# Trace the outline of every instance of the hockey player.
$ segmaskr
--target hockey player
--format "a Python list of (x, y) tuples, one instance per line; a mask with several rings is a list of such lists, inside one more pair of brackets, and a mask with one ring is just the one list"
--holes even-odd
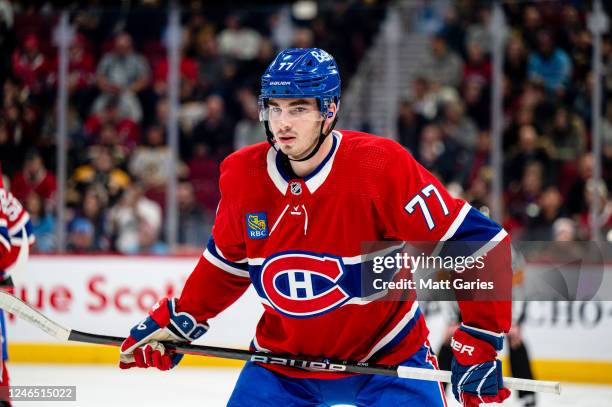
[[(0, 289), (9, 290), (13, 288), (11, 274), (23, 269), (34, 241), (30, 219), (28, 214), (19, 201), (9, 192), (5, 188), (0, 169)], [(4, 311), (0, 311), (0, 336), (1, 342), (0, 350), (2, 357), (0, 361), (0, 406), (9, 406), (10, 402), (8, 397), (9, 379), (6, 363), (8, 359)]]
[[(228, 157), (221, 165), (221, 195), (211, 239), (178, 299), (166, 298), (157, 303), (144, 321), (133, 328), (121, 348), (120, 368), (153, 366), (166, 371), (178, 363), (182, 356), (168, 352), (159, 341), (194, 341), (208, 331), (207, 321), (229, 306), (253, 283), (265, 310), (250, 346), (258, 351), (437, 369), (437, 362), (427, 340), (428, 330), (414, 295), (403, 301), (373, 301), (362, 292), (361, 271), (372, 253), (364, 253), (363, 241), (430, 241), (475, 240), (493, 242), (489, 253), (506, 259), (498, 271), (511, 274), (506, 232), (463, 201), (452, 198), (432, 175), (422, 168), (403, 147), (394, 141), (355, 131), (333, 130), (340, 105), (340, 76), (334, 57), (320, 49), (284, 49), (272, 62), (261, 79), (260, 116), (266, 126), (268, 142), (244, 148)], [(227, 405), (231, 406), (294, 406), (348, 404), (367, 406), (407, 405), (428, 407), (445, 405), (444, 393), (439, 383), (378, 376), (340, 374), (247, 362)], [(476, 406), (482, 402), (502, 402), (510, 393), (501, 384), (501, 364), (496, 357), (510, 324), (510, 302), (500, 301), (476, 304), (460, 302), (464, 322), (454, 335), (453, 394), (466, 406)]]

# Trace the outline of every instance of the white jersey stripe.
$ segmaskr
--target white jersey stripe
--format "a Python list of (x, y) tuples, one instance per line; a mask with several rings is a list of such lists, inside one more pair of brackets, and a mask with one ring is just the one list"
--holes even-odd
[(202, 255), (211, 263), (222, 270), (234, 275), (242, 277), (248, 277), (250, 276), (248, 272), (235, 267), (231, 266), (214, 256), (207, 248)]
[(369, 360), (372, 356), (386, 345), (391, 342), (414, 317), (418, 309), (418, 303), (419, 302), (415, 301), (410, 309), (391, 331), (390, 331), (382, 338), (377, 342), (367, 355), (367, 356), (360, 360), (359, 362), (365, 362)]

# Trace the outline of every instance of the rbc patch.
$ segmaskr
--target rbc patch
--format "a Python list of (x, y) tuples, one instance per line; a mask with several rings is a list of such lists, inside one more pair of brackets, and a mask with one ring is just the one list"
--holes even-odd
[(265, 212), (260, 212), (258, 213), (247, 213), (246, 215), (247, 233), (249, 238), (254, 239), (262, 239), (268, 237), (268, 228), (267, 217)]

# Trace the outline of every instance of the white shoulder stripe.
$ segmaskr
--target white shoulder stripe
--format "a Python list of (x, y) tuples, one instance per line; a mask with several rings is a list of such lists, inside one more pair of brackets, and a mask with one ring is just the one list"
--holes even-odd
[(405, 315), (397, 324), (396, 326), (377, 342), (367, 355), (367, 356), (360, 360), (359, 362), (365, 362), (386, 345), (392, 341), (401, 331), (414, 317), (418, 309), (418, 303), (416, 300), (409, 311)]
[(283, 195), (286, 193), (288, 184), (287, 182), (280, 173), (276, 165), (276, 159), (277, 151), (272, 147), (270, 147), (267, 154), (267, 171), (269, 176), (277, 188)]
[(446, 232), (440, 240), (441, 241), (445, 241), (449, 239), (454, 235), (461, 225), (465, 219), (472, 207), (469, 203), (465, 202), (455, 219), (449, 227)]
[(202, 255), (211, 263), (217, 267), (231, 274), (242, 277), (248, 277), (250, 276), (248, 272), (231, 266), (217, 258), (207, 249), (206, 249)]
[(483, 256), (491, 250), (493, 249), (508, 235), (505, 229), (502, 228), (488, 243), (484, 245), (477, 251), (471, 256), (475, 258), (478, 257)]
[(0, 243), (8, 250), (12, 249), (11, 248), (11, 244), (10, 241), (7, 240), (4, 236), (0, 234)]
[(338, 131), (334, 130), (332, 133), (336, 140), (336, 147), (331, 157), (330, 158), (316, 175), (306, 181), (306, 184), (310, 192), (313, 193), (322, 185), (328, 176), (332, 169), (335, 156), (340, 147), (340, 145), (342, 138), (342, 134)]
[(503, 338), (505, 334), (478, 328), (464, 324), (462, 323), (461, 325), (469, 329), (499, 338)]
[(9, 233), (11, 236), (15, 235), (19, 232), (20, 232), (22, 228), (26, 225), (26, 223), (30, 220), (28, 212), (24, 212), (18, 221), (9, 229)]

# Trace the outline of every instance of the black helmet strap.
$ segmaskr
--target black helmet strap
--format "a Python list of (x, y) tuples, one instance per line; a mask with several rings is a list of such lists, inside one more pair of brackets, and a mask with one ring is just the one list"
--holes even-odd
[[(302, 162), (306, 161), (312, 158), (319, 150), (326, 138), (332, 131), (336, 124), (337, 120), (337, 115), (332, 122), (328, 131), (324, 134), (323, 130), (325, 123), (324, 119), (321, 125), (320, 133), (316, 144), (310, 153), (306, 157), (299, 159), (291, 159), (280, 150), (276, 145), (274, 141), (274, 135), (270, 129), (268, 120), (263, 121), (266, 129), (267, 140), (272, 147), (276, 150), (278, 154), (281, 154), (281, 160), (285, 163), (289, 164), (289, 161)], [(285, 165), (289, 167), (284, 170), (290, 170), (289, 173), (294, 175), (290, 165)]]

